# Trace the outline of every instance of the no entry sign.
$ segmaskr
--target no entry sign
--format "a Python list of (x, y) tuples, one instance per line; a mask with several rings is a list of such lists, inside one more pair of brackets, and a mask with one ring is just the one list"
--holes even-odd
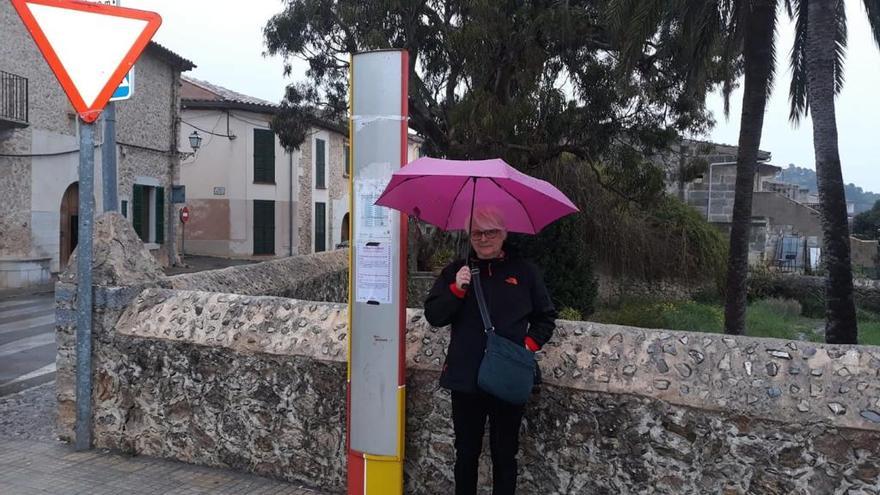
[(180, 211), (179, 215), (181, 223), (187, 223), (190, 218), (190, 213), (188, 209), (188, 207), (182, 207)]
[(161, 16), (152, 12), (78, 1), (60, 0), (10, 0), (66, 93), (71, 103), (84, 122), (91, 123), (95, 121), (161, 24)]

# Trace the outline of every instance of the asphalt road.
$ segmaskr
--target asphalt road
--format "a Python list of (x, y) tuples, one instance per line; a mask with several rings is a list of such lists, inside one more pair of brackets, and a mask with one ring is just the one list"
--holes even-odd
[(31, 388), (54, 380), (56, 371), (55, 360), (56, 351), (55, 336), (54, 295), (50, 294), (29, 295), (0, 300), (0, 397)]

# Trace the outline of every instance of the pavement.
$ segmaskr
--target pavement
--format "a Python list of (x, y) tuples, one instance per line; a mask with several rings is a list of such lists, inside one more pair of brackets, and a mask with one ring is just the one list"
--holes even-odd
[(284, 495), (326, 495), (330, 492), (318, 491), (296, 484), (220, 469), (204, 467), (143, 456), (133, 456), (102, 449), (80, 452), (75, 452), (72, 446), (54, 439), (53, 425), (55, 414), (55, 382), (53, 381), (0, 399), (0, 495), (178, 495), (217, 494)]

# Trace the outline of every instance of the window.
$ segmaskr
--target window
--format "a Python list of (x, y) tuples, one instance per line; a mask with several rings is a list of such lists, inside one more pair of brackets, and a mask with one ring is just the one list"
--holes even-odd
[(343, 173), (344, 177), (348, 177), (351, 173), (350, 152), (350, 146), (345, 144), (344, 149), (344, 168)]
[(132, 202), (132, 213), (131, 218), (134, 229), (144, 243), (164, 244), (164, 216), (165, 192), (163, 187), (159, 187), (137, 184), (133, 186)]
[(275, 249), (275, 205), (274, 201), (259, 200), (254, 200), (253, 209), (253, 251), (255, 255), (274, 254)]
[(315, 151), (316, 155), (315, 162), (315, 189), (326, 189), (326, 182), (325, 177), (326, 173), (325, 166), (326, 162), (325, 155), (325, 141), (321, 139), (316, 139), (315, 144)]
[(321, 252), (326, 250), (326, 203), (320, 202), (315, 202), (315, 222), (314, 251), (317, 252)]
[(275, 184), (275, 135), (271, 130), (261, 129), (254, 129), (254, 183), (262, 183)]

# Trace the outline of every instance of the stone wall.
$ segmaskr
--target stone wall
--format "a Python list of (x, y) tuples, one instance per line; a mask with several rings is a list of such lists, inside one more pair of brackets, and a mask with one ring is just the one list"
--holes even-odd
[(854, 268), (871, 273), (876, 273), (876, 277), (880, 279), (880, 273), (877, 272), (878, 266), (880, 266), (880, 250), (878, 250), (878, 240), (864, 240), (853, 237), (850, 237), (851, 254), (852, 258), (852, 264)]
[(289, 297), (296, 297), (307, 293), (312, 298), (325, 301), (347, 301), (347, 281), (348, 249), (330, 251), (309, 255), (289, 257), (255, 264), (235, 266), (223, 269), (177, 275), (168, 278), (168, 282), (172, 288), (177, 289), (232, 293), (248, 295), (263, 295)]
[[(753, 494), (875, 493), (880, 480), (880, 347), (842, 346), (561, 321), (555, 337), (538, 356), (546, 379), (528, 406), (521, 433), (520, 493), (696, 493)], [(320, 287), (320, 270), (345, 261), (341, 252), (166, 279), (120, 215), (107, 215), (97, 221), (93, 353), (93, 425), (95, 446), (253, 472), (343, 492), (345, 488), (345, 385), (348, 326), (347, 306), (268, 296), (221, 293), (231, 287), (252, 293), (326, 290), (341, 279)], [(448, 339), (448, 329), (430, 327), (416, 308), (407, 313), (407, 407), (405, 479), (407, 494), (451, 493), (453, 449), (449, 394), (436, 386)], [(75, 323), (75, 279), (67, 273), (57, 288), (59, 430), (63, 438), (72, 438), (74, 421), (73, 334)], [(483, 488), (488, 487), (490, 468), (486, 455), (481, 466)]]
[[(802, 304), (805, 313), (821, 318), (824, 314), (825, 282), (824, 277), (774, 273), (774, 272), (759, 271), (750, 273), (749, 280), (749, 297), (759, 298), (770, 297), (777, 297), (797, 300)], [(854, 279), (854, 299), (857, 307), (880, 314), (880, 281), (867, 279)]]
[[(823, 493), (844, 488), (870, 493), (880, 481), (880, 347), (839, 346), (682, 332), (655, 331), (581, 322), (561, 322), (556, 338), (540, 357), (546, 383), (530, 403), (522, 431), (521, 493)], [(114, 323), (106, 311), (95, 325), (95, 445), (214, 466), (229, 467), (343, 491), (345, 484), (344, 416), (347, 321), (345, 305), (274, 298), (153, 288), (141, 292)], [(419, 310), (408, 310), (408, 335), (406, 493), (428, 494), (451, 493), (453, 448), (448, 393), (435, 387), (449, 330), (428, 327)], [(63, 436), (71, 436), (72, 414), (60, 417)], [(71, 394), (73, 384), (59, 380), (59, 394)], [(484, 484), (490, 468), (484, 458)]]
[(643, 298), (648, 299), (679, 300), (686, 300), (701, 292), (710, 293), (716, 290), (713, 280), (705, 281), (666, 280), (648, 281), (612, 275), (607, 273), (597, 273), (598, 285), (597, 302), (603, 304), (615, 304), (624, 299), (636, 299)]

